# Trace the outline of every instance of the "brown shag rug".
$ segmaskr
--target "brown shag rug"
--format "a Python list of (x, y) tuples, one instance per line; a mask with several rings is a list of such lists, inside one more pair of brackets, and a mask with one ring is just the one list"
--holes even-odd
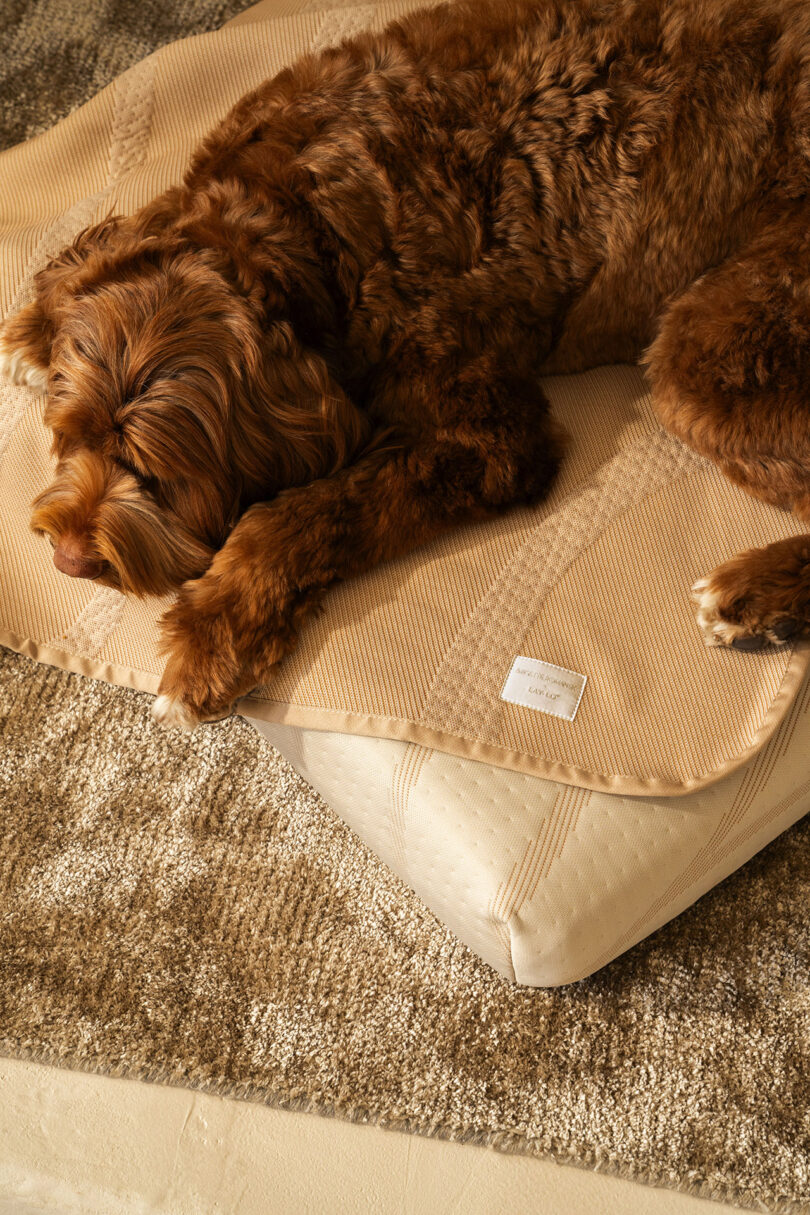
[(41, 132), (79, 106), (126, 69), (161, 46), (184, 37), (213, 30), (256, 2), (252, 0), (0, 0), (0, 149), (14, 145)]
[[(559, 1159), (765, 1211), (810, 1211), (810, 822), (800, 823), (679, 919), (589, 980), (555, 991), (521, 989), (500, 978), (459, 943), (244, 721), (234, 719), (185, 737), (156, 730), (144, 695), (83, 680), (0, 650), (0, 1053), (86, 1070), (145, 1078)], [(45, 128), (166, 40), (209, 30), (247, 6), (246, 0), (72, 0), (68, 13), (64, 0), (4, 0), (0, 25), (0, 148)]]
[(683, 916), (590, 979), (556, 991), (521, 988), (498, 976), (447, 931), (404, 884), (391, 874), (246, 722), (235, 719), (183, 736), (153, 726), (148, 696), (66, 674), (0, 649), (0, 1053), (105, 1073), (139, 1077), (558, 1159), (763, 1210), (805, 1212), (810, 1205), (810, 924), (810, 820), (798, 824)]

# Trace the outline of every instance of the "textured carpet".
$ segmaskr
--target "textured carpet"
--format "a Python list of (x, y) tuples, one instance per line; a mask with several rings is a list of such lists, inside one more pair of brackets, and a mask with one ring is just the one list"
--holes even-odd
[(27, 139), (48, 127), (94, 95), (120, 73), (162, 45), (183, 37), (212, 30), (255, 2), (251, 0), (0, 0), (0, 149)]
[(571, 1161), (635, 1178), (771, 1210), (807, 1211), (810, 1192), (810, 958), (810, 820), (796, 826), (679, 919), (592, 978), (560, 990), (525, 990), (499, 977), (453, 937), (243, 721), (231, 720), (184, 737), (159, 731), (149, 717), (150, 698), (53, 670), (0, 650), (0, 1053), (195, 1087)]
[[(152, 726), (148, 697), (69, 676), (0, 650), (0, 1052), (83, 1069), (158, 1080), (560, 1159), (769, 1211), (810, 1211), (810, 821), (793, 828), (685, 915), (592, 978), (556, 992), (517, 988), (495, 974), (458, 942), (243, 721), (229, 721), (180, 739)], [(169, 39), (213, 27), (245, 3), (71, 3), (60, 0), (0, 1), (0, 147), (49, 125), (137, 59)]]

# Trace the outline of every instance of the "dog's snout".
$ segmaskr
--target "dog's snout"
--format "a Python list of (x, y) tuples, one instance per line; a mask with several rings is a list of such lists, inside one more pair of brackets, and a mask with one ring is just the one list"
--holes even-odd
[(81, 541), (75, 535), (67, 534), (60, 538), (54, 549), (53, 559), (56, 567), (59, 571), (73, 577), (91, 579), (98, 577), (102, 572), (104, 564), (101, 560), (88, 557), (83, 551)]

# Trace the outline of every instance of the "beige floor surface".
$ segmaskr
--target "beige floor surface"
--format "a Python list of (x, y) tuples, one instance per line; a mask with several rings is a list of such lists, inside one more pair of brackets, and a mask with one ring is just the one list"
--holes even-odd
[(0, 1060), (0, 1215), (321, 1215), (584, 1215), (708, 1215), (733, 1208), (543, 1160), (505, 1155), (486, 1148), (452, 1143), (155, 1085), (72, 1072), (4, 1058)]

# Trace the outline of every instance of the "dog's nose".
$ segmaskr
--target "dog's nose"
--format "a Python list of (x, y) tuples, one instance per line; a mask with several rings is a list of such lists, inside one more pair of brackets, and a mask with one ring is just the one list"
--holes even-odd
[(91, 579), (95, 578), (102, 573), (104, 562), (98, 559), (88, 558), (82, 549), (81, 541), (75, 535), (66, 534), (59, 541), (54, 550), (53, 558), (56, 569), (72, 577)]

